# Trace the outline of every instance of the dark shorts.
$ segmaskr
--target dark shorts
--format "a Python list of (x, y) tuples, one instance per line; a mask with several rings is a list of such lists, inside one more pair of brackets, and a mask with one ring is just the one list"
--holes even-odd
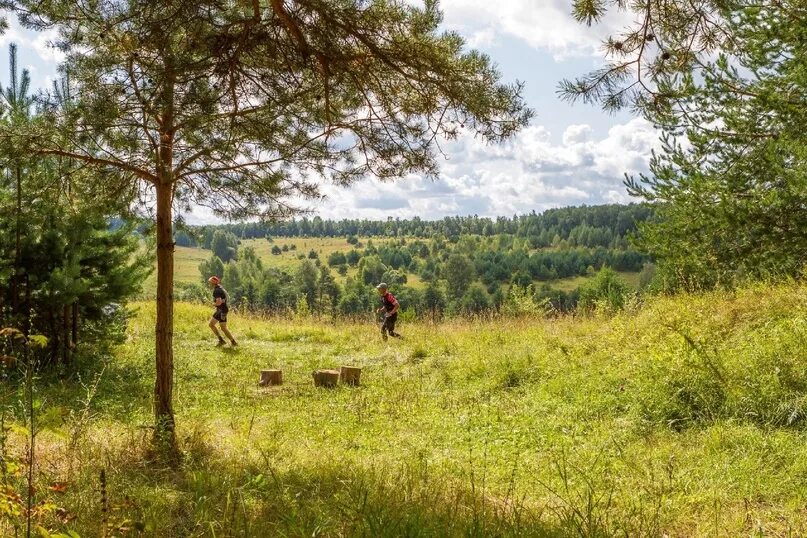
[(228, 311), (221, 309), (217, 308), (213, 315), (213, 318), (221, 323), (227, 323), (227, 317)]
[(394, 333), (395, 326), (397, 319), (397, 313), (391, 316), (387, 317), (384, 321), (381, 328), (383, 332), (387, 332)]

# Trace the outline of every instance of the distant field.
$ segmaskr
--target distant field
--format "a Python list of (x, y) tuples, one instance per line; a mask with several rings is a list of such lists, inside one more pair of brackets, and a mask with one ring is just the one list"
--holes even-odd
[[(327, 257), (334, 252), (338, 251), (347, 252), (356, 247), (349, 244), (344, 237), (336, 238), (295, 238), (275, 237), (272, 242), (262, 239), (252, 239), (242, 240), (241, 246), (249, 246), (255, 249), (256, 253), (266, 262), (272, 266), (281, 267), (295, 267), (298, 262), (298, 256), (302, 254), (307, 257), (311, 250), (316, 251), (323, 263), (327, 263)], [(279, 255), (271, 255), (271, 248), (276, 245), (281, 248), (285, 245), (295, 245), (297, 250), (284, 252)], [(378, 245), (387, 240), (375, 238), (372, 243)], [(366, 245), (367, 239), (361, 239), (362, 244)]]
[[(210, 251), (199, 248), (177, 246), (175, 250), (175, 260), (174, 270), (175, 282), (182, 283), (199, 282), (201, 278), (199, 271), (199, 263), (210, 258)], [(156, 289), (157, 278), (156, 269), (144, 282), (143, 288), (146, 293)]]
[[(310, 250), (317, 252), (322, 263), (327, 264), (327, 257), (334, 252), (341, 251), (346, 253), (355, 247), (347, 242), (345, 238), (327, 238), (275, 237), (272, 242), (262, 239), (246, 239), (241, 242), (241, 247), (252, 247), (266, 267), (273, 267), (292, 272), (301, 261), (300, 255), (307, 259)], [(209, 259), (211, 251), (194, 247), (178, 247), (175, 252), (175, 282), (180, 283), (199, 282), (201, 278), (198, 267), (202, 261)], [(573, 291), (591, 278), (587, 276), (578, 276), (548, 282), (552, 288), (567, 292)], [(639, 273), (631, 272), (619, 272), (620, 276), (626, 280), (631, 287), (638, 288)], [(407, 273), (407, 285), (416, 288), (422, 288), (426, 286), (417, 274)], [(144, 283), (144, 294), (150, 295), (156, 287), (156, 270)], [(384, 238), (359, 238), (363, 249), (370, 240), (377, 246), (392, 240)], [(357, 270), (351, 266), (346, 276), (342, 277), (334, 271), (334, 277), (343, 285), (347, 278), (356, 276)], [(286, 251), (276, 255), (270, 252), (275, 245), (279, 247), (295, 245), (297, 249)]]

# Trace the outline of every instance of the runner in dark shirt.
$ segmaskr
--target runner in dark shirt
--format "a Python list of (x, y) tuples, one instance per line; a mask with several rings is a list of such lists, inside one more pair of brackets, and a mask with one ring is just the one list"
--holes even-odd
[(382, 306), (376, 312), (385, 312), (385, 319), (381, 326), (382, 338), (386, 341), (389, 335), (397, 338), (401, 338), (400, 334), (395, 332), (395, 324), (397, 320), (397, 315), (400, 305), (394, 296), (388, 291), (388, 287), (386, 283), (381, 283), (376, 287), (381, 297)]
[(216, 276), (211, 276), (208, 280), (209, 285), (213, 288), (213, 298), (216, 309), (209, 323), (209, 327), (218, 338), (218, 346), (223, 346), (226, 342), (219, 332), (216, 326), (218, 323), (223, 333), (229, 338), (232, 346), (237, 346), (237, 343), (227, 327), (227, 317), (229, 310), (227, 302), (228, 298), (227, 292), (220, 285), (220, 279)]

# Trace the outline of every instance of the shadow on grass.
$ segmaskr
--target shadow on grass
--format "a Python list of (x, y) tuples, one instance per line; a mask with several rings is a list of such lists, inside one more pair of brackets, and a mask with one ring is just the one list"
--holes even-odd
[[(361, 468), (338, 467), (326, 462), (315, 468), (302, 467), (289, 471), (262, 470), (236, 467), (233, 463), (205, 464), (201, 461), (191, 461), (179, 471), (134, 469), (118, 471), (127, 474), (116, 479), (119, 489), (110, 493), (110, 497), (131, 499), (128, 506), (112, 514), (112, 519), (134, 522), (139, 530), (138, 536), (170, 537), (201, 536), (355, 536), (378, 537), (421, 536), (524, 536), (547, 537), (578, 535), (572, 529), (542, 520), (540, 512), (526, 507), (517, 500), (485, 498), (466, 489), (453, 487), (449, 480)], [(99, 529), (98, 514), (78, 515), (75, 528), (82, 535), (90, 535)]]
[[(68, 368), (53, 366), (45, 366), (36, 373), (35, 384), (35, 393), (50, 407), (60, 407), (64, 409), (79, 412), (89, 404), (93, 415), (127, 422), (126, 417), (135, 412), (149, 411), (153, 388), (153, 366), (144, 361), (140, 364), (125, 363), (111, 358), (107, 355), (100, 358), (91, 354), (77, 358)], [(15, 405), (21, 397), (21, 381), (25, 373), (21, 370), (10, 373), (3, 381), (0, 393), (0, 405)]]

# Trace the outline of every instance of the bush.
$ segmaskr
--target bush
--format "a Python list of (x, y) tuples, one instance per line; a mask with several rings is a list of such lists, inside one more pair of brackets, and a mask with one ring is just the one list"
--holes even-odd
[(345, 255), (341, 251), (337, 251), (330, 254), (327, 261), (328, 265), (332, 267), (339, 266), (347, 264), (347, 260)]
[(613, 311), (620, 310), (624, 307), (626, 299), (631, 291), (630, 286), (612, 269), (607, 267), (603, 267), (592, 280), (580, 287), (580, 295), (578, 304), (580, 308), (590, 310), (597, 306), (604, 306)]
[(198, 303), (206, 303), (210, 301), (210, 292), (206, 289), (204, 285), (197, 283), (187, 283), (177, 282), (174, 287), (175, 289), (175, 300), (183, 302)]
[(468, 314), (478, 314), (487, 311), (490, 307), (491, 304), (490, 297), (486, 290), (481, 284), (475, 283), (469, 287), (462, 299), (461, 304), (462, 311)]
[(407, 277), (405, 273), (401, 271), (393, 269), (388, 269), (381, 277), (381, 281), (385, 282), (390, 286), (396, 286), (408, 283), (407, 282)]

